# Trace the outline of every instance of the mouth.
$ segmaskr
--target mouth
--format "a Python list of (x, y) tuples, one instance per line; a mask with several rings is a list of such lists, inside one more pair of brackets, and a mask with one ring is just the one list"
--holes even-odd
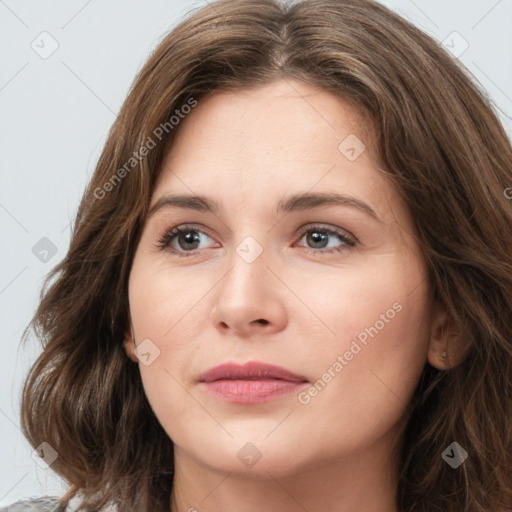
[(207, 391), (221, 400), (236, 403), (255, 403), (269, 401), (294, 392), (309, 382), (304, 376), (296, 374), (281, 367), (265, 363), (255, 362), (249, 362), (243, 365), (232, 363), (227, 363), (214, 367), (200, 375), (199, 382), (205, 387)]

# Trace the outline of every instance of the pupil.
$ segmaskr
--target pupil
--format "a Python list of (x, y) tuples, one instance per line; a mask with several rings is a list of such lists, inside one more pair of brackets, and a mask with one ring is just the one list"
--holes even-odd
[[(197, 233), (195, 232), (188, 232), (186, 233), (181, 235), (183, 241), (184, 240), (184, 245), (190, 244), (194, 244), (194, 243), (199, 241), (199, 237)], [(181, 240), (180, 241), (180, 245), (182, 245)], [(195, 246), (191, 248), (196, 248)], [(187, 247), (190, 248), (192, 247)]]
[[(321, 247), (325, 247), (325, 244), (322, 244), (322, 242), (326, 242), (327, 238), (327, 235), (322, 233), (316, 232), (311, 232), (310, 237), (312, 240), (314, 245), (315, 244), (321, 244)], [(318, 248), (318, 245), (317, 246), (314, 248)]]

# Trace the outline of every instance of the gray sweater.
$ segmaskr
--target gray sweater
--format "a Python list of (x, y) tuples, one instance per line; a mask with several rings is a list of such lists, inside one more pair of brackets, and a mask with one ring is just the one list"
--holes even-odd
[[(67, 508), (59, 504), (59, 497), (43, 496), (45, 497), (23, 499), (5, 507), (0, 507), (0, 512), (76, 512), (76, 508), (81, 500), (72, 499)], [(107, 507), (102, 509), (103, 512), (116, 512), (116, 507)], [(83, 509), (79, 512), (91, 512), (87, 509)]]
[[(59, 505), (59, 497), (45, 496), (43, 497), (23, 499), (5, 507), (0, 507), (0, 512), (77, 512), (77, 509), (80, 502), (80, 498), (75, 496), (66, 507)], [(117, 508), (113, 505), (107, 505), (97, 512), (118, 512)], [(92, 512), (88, 509), (81, 509), (80, 512)]]
[(41, 497), (43, 498), (26, 499), (19, 501), (4, 508), (0, 508), (0, 512), (72, 512), (73, 508), (67, 507), (59, 506), (59, 498), (49, 497)]

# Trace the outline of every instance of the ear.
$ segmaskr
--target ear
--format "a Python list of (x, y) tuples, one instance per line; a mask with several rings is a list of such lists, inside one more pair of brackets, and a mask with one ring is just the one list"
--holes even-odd
[(136, 345), (132, 335), (131, 331), (126, 331), (123, 343), (125, 351), (127, 355), (132, 361), (137, 362), (138, 362), (138, 359), (135, 354)]
[(437, 369), (443, 370), (447, 370), (460, 364), (464, 358), (470, 346), (469, 338), (460, 327), (455, 322), (442, 303), (436, 301), (432, 309), (430, 339), (428, 354), (428, 362)]

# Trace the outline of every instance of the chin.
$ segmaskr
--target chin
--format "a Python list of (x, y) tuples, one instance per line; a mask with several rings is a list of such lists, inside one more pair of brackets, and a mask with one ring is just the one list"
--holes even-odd
[(257, 425), (247, 428), (247, 422), (243, 422), (246, 429), (239, 425), (235, 433), (233, 426), (227, 428), (234, 437), (230, 437), (223, 429), (222, 434), (215, 436), (211, 430), (207, 431), (203, 429), (191, 438), (187, 435), (183, 443), (179, 438), (175, 443), (184, 454), (193, 459), (196, 464), (221, 473), (231, 473), (258, 479), (282, 478), (304, 470), (312, 462), (307, 460), (307, 456), (297, 447), (301, 445), (300, 439), (296, 438), (297, 433), (285, 429), (269, 434), (277, 425), (276, 421), (266, 422), (262, 429), (262, 420), (257, 420)]

